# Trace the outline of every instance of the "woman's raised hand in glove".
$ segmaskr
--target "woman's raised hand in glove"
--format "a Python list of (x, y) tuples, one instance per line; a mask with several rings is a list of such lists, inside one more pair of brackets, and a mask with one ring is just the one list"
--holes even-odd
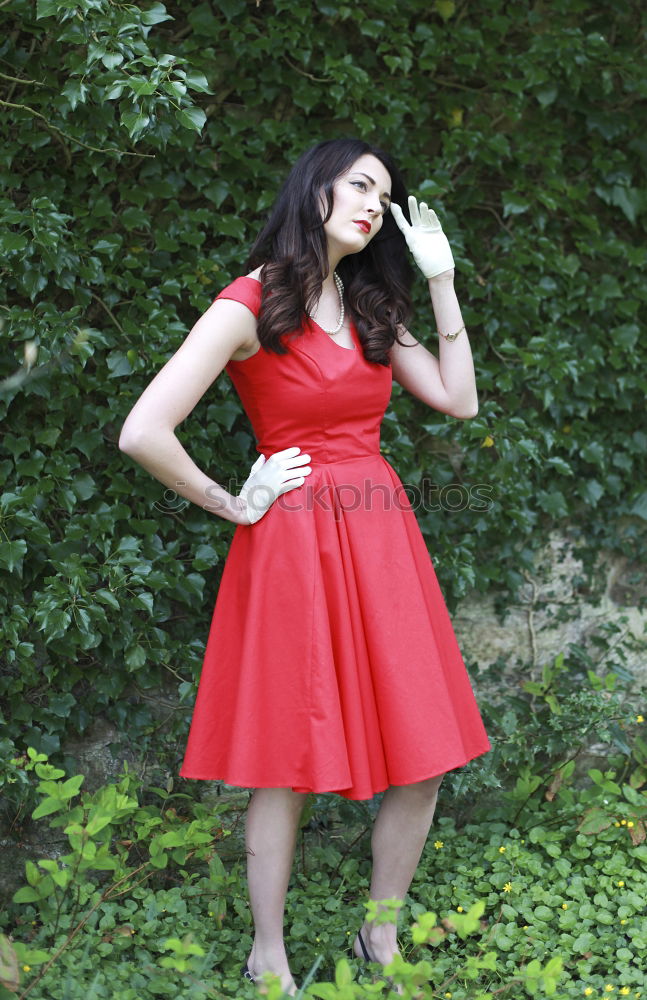
[(407, 222), (401, 209), (396, 203), (390, 206), (395, 221), (401, 231), (414, 258), (425, 278), (429, 279), (449, 271), (453, 273), (454, 261), (450, 246), (435, 213), (422, 201), (419, 207), (415, 197), (409, 196), (408, 201), (411, 225)]
[(293, 447), (273, 453), (267, 461), (262, 453), (250, 470), (249, 475), (237, 498), (243, 502), (249, 525), (256, 523), (268, 510), (278, 496), (303, 484), (306, 476), (310, 474), (312, 470), (308, 463), (311, 457), (307, 454), (300, 454), (300, 447)]

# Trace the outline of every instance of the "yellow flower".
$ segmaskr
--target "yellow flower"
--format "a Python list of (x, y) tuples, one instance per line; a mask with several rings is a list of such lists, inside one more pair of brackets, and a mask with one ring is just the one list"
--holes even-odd
[(593, 992), (593, 990), (591, 987), (587, 987), (584, 991), (584, 995), (586, 996), (590, 996)]
[(630, 991), (630, 987), (624, 986), (619, 991), (621, 995), (629, 995)]
[(623, 925), (625, 925), (627, 922), (626, 918), (624, 918), (620, 920), (620, 924)]
[(605, 987), (605, 992), (609, 992), (607, 993), (613, 992), (614, 988), (613, 985), (609, 984), (606, 984)]
[(28, 972), (31, 971), (31, 966), (25, 964), (22, 968), (24, 972)]
[(443, 848), (444, 844), (445, 843), (439, 840), (435, 840), (434, 845), (435, 849), (439, 850)]
[(639, 723), (643, 723), (644, 721), (644, 716), (641, 714), (640, 714), (636, 716), (636, 722)]
[(494, 444), (494, 439), (489, 435), (487, 435), (484, 439), (481, 445), (481, 447), (485, 447), (489, 448), (493, 446)]
[(622, 880), (621, 880), (616, 883), (617, 887), (619, 887), (621, 888), (625, 886), (625, 882)]
[(499, 853), (504, 853), (506, 852), (506, 848), (505, 846), (501, 846), (500, 848), (499, 846)]
[(621, 823), (617, 821), (615, 821), (614, 825), (617, 829), (618, 828), (621, 826)]
[(458, 906), (457, 908), (457, 912), (461, 913), (464, 912), (462, 906)]
[(628, 821), (627, 824), (626, 823), (628, 829), (630, 829), (634, 827), (634, 822), (632, 821)]
[(452, 997), (452, 993), (448, 991), (449, 992), (445, 992), (444, 996), (447, 998), (451, 998)]
[(512, 891), (512, 883), (508, 882), (506, 883), (505, 883), (503, 887), (503, 891), (507, 893)]
[(561, 906), (562, 909), (564, 910), (568, 909), (568, 905), (567, 903), (563, 903)]
[(623, 819), (619, 822), (621, 822), (621, 825), (626, 825), (627, 823), (628, 822), (624, 819)]

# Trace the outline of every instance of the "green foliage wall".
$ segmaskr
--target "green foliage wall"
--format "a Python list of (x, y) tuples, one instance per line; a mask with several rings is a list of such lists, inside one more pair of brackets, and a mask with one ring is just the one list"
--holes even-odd
[[(95, 717), (106, 716), (143, 745), (183, 735), (232, 525), (178, 501), (117, 449), (120, 426), (133, 403), (222, 287), (241, 272), (250, 243), (291, 160), (319, 138), (355, 134), (380, 143), (399, 159), (413, 193), (435, 205), (455, 250), (459, 291), (477, 359), (481, 406), (478, 418), (461, 423), (432, 412), (396, 388), (383, 433), (384, 451), (406, 484), (434, 483), (429, 502), (415, 506), (451, 605), (471, 587), (513, 592), (551, 527), (568, 525), (575, 542), (593, 552), (602, 545), (640, 556), (645, 547), (645, 348), (639, 339), (645, 312), (645, 71), (645, 10), (637, 0), (604, 5), (582, 0), (530, 3), (371, 0), (347, 5), (336, 0), (221, 0), (140, 7), (96, 0), (5, 0), (0, 45), (2, 322), (2, 493), (0, 497), (3, 657), (0, 685), (9, 736), (55, 754), (66, 733), (83, 732)], [(198, 464), (220, 483), (241, 482), (252, 460), (253, 437), (226, 375), (222, 375), (178, 433)], [(434, 350), (435, 332), (423, 280), (419, 278), (414, 333)], [(463, 499), (477, 486), (487, 486), (490, 503), (473, 510)], [(37, 345), (37, 363), (23, 362), (24, 345)]]

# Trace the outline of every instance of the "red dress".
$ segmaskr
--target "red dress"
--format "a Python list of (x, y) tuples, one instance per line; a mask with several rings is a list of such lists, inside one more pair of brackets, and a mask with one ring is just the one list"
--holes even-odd
[[(254, 429), (258, 451), (266, 456), (295, 445), (311, 456), (312, 471), (303, 485), (280, 496), (258, 523), (236, 527), (221, 579), (181, 776), (196, 779), (220, 779), (230, 785), (249, 787), (290, 787), (299, 792), (334, 792), (350, 799), (367, 799), (391, 785), (407, 785), (459, 767), (490, 748), (427, 548), (400, 479), (380, 452), (380, 425), (391, 396), (392, 368), (365, 361), (356, 330), (352, 329), (355, 350), (342, 347), (311, 320), (301, 335), (283, 339), (290, 353), (281, 355), (261, 349), (246, 361), (231, 361), (225, 366)], [(244, 303), (257, 317), (260, 308), (261, 284), (242, 276), (217, 296)]]

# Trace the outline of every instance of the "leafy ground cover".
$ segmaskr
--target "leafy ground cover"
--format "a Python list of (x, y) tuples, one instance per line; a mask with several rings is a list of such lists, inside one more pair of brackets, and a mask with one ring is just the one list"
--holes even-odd
[[(637, 715), (632, 732), (635, 744), (632, 760), (616, 754), (605, 772), (590, 767), (585, 783), (573, 784), (574, 766), (567, 765), (529, 785), (525, 776), (461, 828), (455, 822), (451, 795), (441, 798), (438, 817), (403, 912), (402, 959), (389, 970), (408, 997), (486, 1000), (499, 996), (551, 995), (558, 998), (647, 996), (647, 846), (646, 743), (640, 734), (643, 718)], [(38, 801), (33, 817), (60, 832), (61, 850), (55, 856), (26, 862), (26, 880), (3, 917), (0, 1000), (30, 997), (34, 1000), (144, 1000), (170, 996), (206, 1000), (254, 995), (254, 988), (243, 983), (239, 971), (251, 944), (251, 923), (245, 895), (241, 813), (245, 795), (217, 796), (209, 805), (182, 791), (147, 787), (131, 773), (91, 794), (82, 792), (83, 776), (69, 777), (32, 749), (14, 765), (35, 782)], [(373, 804), (349, 805), (329, 798), (313, 801), (305, 819), (289, 899), (286, 924), (294, 972), (303, 985), (301, 996), (337, 1000), (388, 995), (388, 983), (348, 957), (349, 944), (363, 917), (369, 874), (369, 832)], [(282, 993), (275, 983), (266, 994), (278, 1000)]]

